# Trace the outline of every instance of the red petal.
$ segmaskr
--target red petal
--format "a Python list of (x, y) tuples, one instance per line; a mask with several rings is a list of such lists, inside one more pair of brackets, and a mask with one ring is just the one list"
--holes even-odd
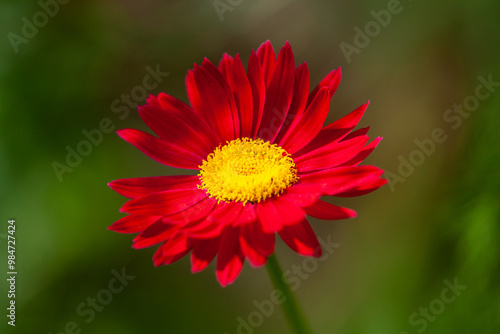
[[(185, 82), (188, 99), (190, 103), (190, 104), (193, 108), (194, 113), (200, 118), (205, 118), (200, 113), (195, 107), (196, 106), (200, 106), (203, 102), (198, 88), (196, 82), (194, 73), (195, 73), (194, 69), (192, 70), (188, 70), (186, 75)], [(194, 68), (197, 68), (198, 64), (194, 64)]]
[(204, 157), (213, 151), (213, 148), (205, 142), (202, 136), (186, 122), (176, 115), (172, 113), (168, 114), (160, 108), (146, 105), (138, 108), (140, 116), (145, 123), (162, 139), (172, 144), (183, 148), (199, 156)]
[[(266, 257), (254, 248), (253, 247), (250, 242), (248, 242), (243, 235), (240, 235), (240, 246), (243, 254), (250, 262), (253, 267), (259, 267), (265, 264), (267, 259), (267, 257)], [(274, 237), (274, 234), (263, 234), (265, 235)]]
[(255, 205), (250, 203), (247, 203), (247, 204), (243, 206), (242, 210), (239, 216), (233, 224), (234, 226), (241, 225), (242, 225), (255, 222), (257, 219), (257, 214), (255, 209)]
[(220, 242), (220, 238), (212, 238), (214, 239), (202, 240), (195, 240), (191, 255), (191, 264), (192, 272), (195, 273), (204, 270), (215, 257), (217, 253)]
[(313, 100), (321, 88), (326, 87), (327, 87), (330, 93), (330, 97), (332, 97), (337, 89), (339, 85), (341, 78), (341, 69), (340, 67), (335, 70), (332, 70), (315, 88), (311, 93), (308, 98), (307, 105), (309, 105)]
[(294, 128), (289, 131), (284, 137), (282, 141), (282, 146), (288, 153), (293, 154), (308, 144), (318, 133), (321, 129), (328, 114), (330, 101), (330, 97), (328, 89), (324, 87), (318, 93), (315, 98), (306, 110)]
[(122, 218), (115, 222), (107, 228), (110, 230), (121, 233), (135, 233), (140, 232), (144, 230), (156, 221), (162, 217), (160, 216), (147, 216), (129, 215)]
[(165, 223), (165, 222), (162, 218), (151, 225), (144, 231), (134, 238), (133, 248), (138, 249), (149, 247), (164, 241), (172, 237), (177, 231), (177, 227), (173, 225)]
[[(195, 65), (192, 75), (188, 73), (188, 78), (187, 83), (190, 88), (188, 90), (188, 95), (193, 108), (200, 118), (205, 119), (208, 123), (218, 135), (222, 142), (229, 141), (235, 138), (233, 119), (233, 115), (234, 101), (231, 96), (228, 96), (228, 89), (227, 84), (223, 85), (209, 70), (208, 62), (204, 62), (202, 67)], [(195, 88), (192, 87), (194, 81)], [(196, 93), (192, 92), (196, 89)]]
[(293, 129), (300, 120), (305, 110), (310, 85), (309, 72), (308, 68), (306, 63), (302, 63), (295, 71), (295, 74), (293, 96), (289, 111), (287, 116), (275, 140), (281, 146), (281, 140), (289, 129)]
[(206, 198), (206, 194), (204, 190), (194, 189), (189, 190), (185, 189), (180, 190), (170, 190), (151, 194), (133, 199), (124, 204), (120, 211), (140, 215), (163, 215), (161, 216), (171, 215), (186, 209)]
[(339, 197), (348, 197), (361, 196), (369, 193), (379, 188), (384, 185), (388, 182), (386, 179), (375, 179), (371, 181), (353, 188), (347, 191), (335, 194), (334, 196)]
[(310, 256), (321, 257), (321, 247), (314, 232), (306, 219), (305, 218), (302, 222), (294, 225), (284, 227), (279, 233), (280, 236), (287, 245), (292, 249), (298, 253), (305, 256)]
[(271, 80), (272, 75), (274, 71), (275, 63), (275, 53), (270, 41), (268, 40), (259, 47), (257, 51), (257, 56), (261, 64), (265, 82), (267, 87)]
[(294, 85), (294, 59), (292, 49), (287, 41), (279, 53), (273, 74), (266, 91), (266, 98), (262, 120), (259, 131), (257, 135), (264, 140), (273, 142), (287, 115), (292, 100)]
[[(228, 60), (224, 61), (224, 57), (218, 67), (221, 68), (221, 64), (225, 64), (222, 66), (224, 69), (220, 71), (223, 73), (233, 93), (241, 124), (241, 130), (240, 137), (251, 137), (253, 117), (253, 104), (252, 89), (248, 78), (240, 58), (237, 54), (230, 64)], [(227, 60), (229, 56), (225, 55)]]
[(311, 205), (319, 199), (323, 193), (323, 184), (305, 184), (300, 182), (288, 188), (285, 193), (280, 196), (299, 207), (303, 207)]
[(188, 208), (177, 213), (172, 215), (165, 216), (164, 218), (170, 222), (180, 225), (188, 224), (200, 220), (205, 219), (208, 215), (213, 209), (217, 202), (215, 199), (206, 197), (206, 198)]
[(240, 235), (239, 227), (229, 227), (224, 232), (219, 246), (217, 262), (216, 275), (218, 280), (223, 287), (234, 282), (241, 271), (243, 264), (244, 258), (239, 245), (239, 233)]
[(178, 146), (160, 139), (142, 131), (134, 129), (122, 129), (115, 132), (121, 137), (121, 138), (133, 145), (145, 154), (156, 161), (166, 165), (179, 168), (194, 169), (198, 169), (198, 166), (203, 162), (201, 157)]
[(185, 226), (183, 230), (188, 236), (194, 239), (211, 239), (220, 236), (225, 226), (208, 219), (204, 219), (199, 221), (193, 222)]
[(364, 127), (366, 128), (361, 128), (351, 132), (341, 139), (340, 141), (344, 141), (358, 137), (363, 136), (365, 136), (368, 132), (370, 127)]
[(283, 225), (292, 225), (296, 224), (300, 222), (305, 218), (305, 214), (303, 210), (298, 206), (289, 201), (286, 200), (286, 197), (280, 196), (271, 202), (276, 209), (282, 221)]
[(282, 229), (283, 225), (283, 222), (281, 218), (279, 213), (274, 205), (272, 200), (268, 200), (257, 204), (256, 210), (257, 214), (262, 226), (263, 231), (266, 233), (273, 233)]
[(171, 256), (191, 250), (193, 246), (193, 240), (189, 239), (183, 232), (179, 232), (176, 234), (162, 245), (162, 251), (163, 255)]
[(298, 171), (305, 172), (331, 168), (342, 164), (348, 161), (361, 151), (368, 140), (367, 135), (362, 137), (358, 137), (345, 141), (335, 142), (318, 149), (305, 154), (299, 157), (294, 158)]
[(274, 252), (275, 241), (275, 237), (274, 233), (264, 233), (259, 222), (252, 223), (241, 226), (240, 241), (240, 245), (243, 253), (249, 260), (252, 265), (257, 267), (265, 264), (268, 256)]
[(329, 220), (345, 219), (348, 218), (356, 217), (356, 212), (348, 208), (340, 207), (324, 201), (319, 200), (311, 206), (303, 208), (307, 215), (320, 219)]
[(194, 111), (194, 110), (183, 102), (171, 96), (164, 93), (160, 93), (157, 98), (151, 95), (148, 100), (148, 105), (156, 101), (154, 105), (158, 105), (164, 112), (167, 119), (169, 114), (174, 114), (181, 119), (198, 133), (198, 135), (202, 137), (204, 142), (210, 147), (212, 151), (219, 145), (221, 141), (219, 137), (206, 122), (204, 118), (200, 118)]
[(360, 163), (367, 157), (368, 157), (382, 139), (382, 137), (377, 137), (377, 138), (363, 148), (358, 154), (348, 161), (342, 164), (342, 166), (356, 166)]
[(225, 53), (219, 63), (218, 68), (224, 77), (228, 82), (229, 84), (229, 79), (231, 75), (233, 62), (233, 58), (229, 55)]
[(357, 125), (364, 113), (369, 103), (369, 102), (361, 106), (342, 118), (330, 124), (323, 128), (313, 140), (307, 145), (295, 154), (299, 155), (303, 154), (307, 152), (315, 150), (328, 144), (332, 142), (341, 140), (343, 138)]
[(162, 259), (158, 261), (162, 263), (154, 264), (157, 266), (161, 264), (165, 264), (166, 265), (171, 264), (179, 260), (189, 253), (191, 251), (189, 250), (185, 250), (187, 251), (170, 256), (167, 255), (160, 258)]
[(183, 175), (177, 175), (175, 176), (162, 176), (150, 177), (132, 178), (115, 180), (107, 184), (112, 188), (112, 189), (121, 195), (130, 198), (134, 198), (139, 197), (153, 193), (169, 190), (191, 189), (195, 189), (199, 183), (199, 176)]
[(334, 195), (355, 189), (360, 186), (366, 183), (371, 183), (382, 175), (383, 170), (373, 166), (361, 166), (357, 167), (339, 167), (303, 175), (301, 177), (301, 182), (305, 184), (322, 185), (324, 194), (330, 195)]
[(251, 137), (255, 138), (261, 123), (266, 94), (265, 83), (261, 66), (257, 57), (253, 49), (249, 59), (248, 66), (248, 77), (250, 85), (252, 90), (253, 104), (253, 111), (252, 128)]
[(177, 233), (171, 238), (167, 241), (162, 244), (156, 252), (153, 257), (154, 265), (157, 266), (163, 264), (169, 264), (174, 262), (186, 255), (193, 247), (193, 242), (182, 233)]
[(225, 99), (229, 107), (232, 118), (232, 125), (234, 132), (234, 138), (240, 138), (240, 127), (241, 129), (240, 121), (233, 94), (230, 87), (228, 83), (221, 73), (213, 63), (206, 58), (205, 58), (202, 64), (202, 68), (206, 69), (217, 81), (224, 93)]
[(214, 210), (208, 215), (207, 220), (212, 221), (218, 224), (225, 225), (229, 225), (234, 223), (239, 217), (242, 210), (243, 206), (241, 202), (222, 202), (217, 204)]

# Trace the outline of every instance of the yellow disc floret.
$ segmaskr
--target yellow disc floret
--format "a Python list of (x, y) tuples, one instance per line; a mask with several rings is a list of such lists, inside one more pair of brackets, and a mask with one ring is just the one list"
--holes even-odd
[(222, 201), (229, 202), (234, 201), (246, 203), (248, 202), (257, 203), (275, 195), (279, 195), (287, 188), (298, 181), (297, 171), (292, 157), (283, 148), (261, 139), (238, 138), (216, 148), (202, 163), (199, 175), (201, 183), (200, 189), (205, 189), (210, 197), (216, 198), (218, 202)]

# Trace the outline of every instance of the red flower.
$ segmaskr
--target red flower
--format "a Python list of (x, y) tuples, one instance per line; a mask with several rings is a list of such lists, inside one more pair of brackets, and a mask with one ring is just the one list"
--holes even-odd
[(246, 73), (238, 54), (233, 58), (225, 54), (217, 67), (206, 59), (187, 73), (186, 84), (190, 106), (165, 93), (148, 97), (147, 104), (139, 108), (140, 117), (159, 137), (134, 129), (123, 129), (116, 132), (125, 140), (156, 161), (169, 166), (200, 171), (197, 175), (159, 176), (116, 180), (109, 184), (112, 189), (130, 199), (120, 210), (129, 214), (108, 228), (119, 233), (140, 233), (134, 240), (133, 247), (138, 249), (161, 243), (153, 258), (155, 265), (171, 264), (191, 252), (192, 272), (202, 271), (217, 255), (216, 276), (222, 286), (232, 283), (241, 270), (246, 257), (253, 266), (262, 266), (274, 250), (276, 231), (290, 248), (305, 256), (321, 256), (321, 248), (306, 216), (329, 220), (355, 217), (355, 211), (328, 203), (319, 198), (324, 195), (343, 197), (359, 196), (371, 192), (387, 182), (381, 178), (383, 171), (375, 166), (357, 166), (370, 154), (380, 141), (380, 136), (368, 144), (367, 127), (352, 132), (369, 104), (364, 104), (346, 116), (324, 127), (331, 98), (341, 80), (340, 68), (330, 72), (310, 94), (309, 74), (306, 62), (295, 68), (293, 52), (288, 42), (282, 47), (277, 57), (269, 40), (251, 53)]

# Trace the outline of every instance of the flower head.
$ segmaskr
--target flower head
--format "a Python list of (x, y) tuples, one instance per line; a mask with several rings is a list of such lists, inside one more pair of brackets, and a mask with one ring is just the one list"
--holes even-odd
[(125, 140), (156, 161), (169, 166), (200, 171), (195, 175), (158, 176), (116, 180), (109, 184), (112, 189), (130, 199), (120, 210), (129, 214), (113, 224), (108, 229), (122, 233), (139, 233), (134, 240), (133, 248), (142, 248), (161, 244), (153, 257), (154, 265), (171, 264), (191, 252), (192, 272), (202, 271), (217, 255), (216, 276), (222, 286), (232, 283), (241, 271), (245, 258), (255, 267), (265, 264), (267, 257), (274, 252), (276, 232), (289, 247), (304, 256), (321, 256), (321, 248), (306, 216), (329, 220), (349, 218), (357, 215), (353, 210), (334, 205), (320, 199), (324, 195), (343, 197), (359, 196), (371, 192), (387, 182), (381, 178), (383, 171), (375, 166), (357, 166), (370, 154), (380, 141), (380, 137), (368, 143), (367, 128), (353, 131), (369, 103), (364, 104), (343, 118), (323, 127), (329, 108), (330, 100), (340, 81), (340, 68), (332, 71), (309, 93), (309, 74), (306, 62), (295, 68), (293, 53), (288, 41), (281, 49), (277, 58), (269, 40), (251, 53), (246, 72), (239, 57), (224, 55), (217, 67), (207, 59), (187, 73), (186, 84), (190, 106), (167, 94), (149, 97), (146, 105), (139, 107), (140, 116), (157, 136), (135, 129), (123, 129), (116, 132)]

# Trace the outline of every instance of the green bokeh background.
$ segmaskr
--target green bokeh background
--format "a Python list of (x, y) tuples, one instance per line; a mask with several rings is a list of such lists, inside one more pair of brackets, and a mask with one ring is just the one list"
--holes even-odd
[[(113, 101), (142, 83), (148, 66), (170, 73), (150, 94), (163, 91), (186, 101), (184, 78), (187, 70), (207, 57), (217, 63), (223, 53), (240, 54), (245, 64), (251, 51), (269, 38), (277, 51), (288, 39), (293, 48), (297, 65), (307, 60), (313, 86), (334, 67), (342, 66), (343, 80), (330, 106), (329, 123), (371, 99), (371, 104), (360, 126), (371, 126), (369, 136), (385, 138), (367, 161), (397, 176), (401, 158), (408, 159), (418, 148), (414, 140), (426, 140), (435, 128), (442, 128), (447, 138), (407, 177), (366, 196), (334, 201), (358, 211), (358, 217), (348, 221), (312, 221), (313, 228), (322, 239), (329, 237), (340, 246), (299, 284), (296, 294), (315, 333), (498, 333), (500, 328), (500, 171), (499, 167), (500, 91), (499, 86), (455, 129), (442, 118), (446, 110), (474, 95), (479, 76), (500, 82), (500, 3), (496, 1), (402, 1), (388, 24), (347, 60), (340, 47), (342, 42), (354, 45), (355, 27), (362, 29), (374, 18), (370, 12), (388, 9), (388, 1), (254, 1), (220, 0), (230, 8), (219, 17), (212, 1), (72, 1), (60, 6), (57, 13), (15, 52), (7, 34), (21, 34), (24, 16), (30, 21), (42, 9), (36, 1), (0, 1), (0, 269), (1, 333), (61, 333), (72, 320), (83, 333), (237, 333), (238, 316), (246, 320), (257, 309), (253, 302), (268, 299), (273, 289), (264, 268), (254, 270), (247, 263), (236, 283), (224, 289), (216, 282), (213, 264), (203, 273), (191, 275), (188, 257), (170, 266), (154, 267), (151, 260), (155, 248), (132, 250), (132, 235), (121, 235), (105, 229), (123, 215), (117, 211), (125, 200), (105, 185), (113, 179), (178, 173), (153, 161), (112, 133), (103, 135), (103, 141), (60, 181), (52, 168), (53, 161), (65, 163), (67, 145), (74, 149), (85, 138), (82, 131), (96, 129), (103, 118), (110, 118), (115, 129), (131, 127), (147, 130), (133, 107), (123, 120), (110, 108)], [(112, 270), (122, 271), (136, 277), (87, 324), (76, 308), (108, 287)], [(7, 220), (16, 219), (17, 292), (16, 328), (7, 325)], [(285, 333), (289, 331), (282, 313), (277, 307), (253, 333)], [(303, 264), (303, 259), (278, 241), (276, 251), (284, 269)], [(452, 303), (440, 303), (445, 280), (467, 286)], [(419, 315), (422, 309), (431, 307), (430, 316)]]

